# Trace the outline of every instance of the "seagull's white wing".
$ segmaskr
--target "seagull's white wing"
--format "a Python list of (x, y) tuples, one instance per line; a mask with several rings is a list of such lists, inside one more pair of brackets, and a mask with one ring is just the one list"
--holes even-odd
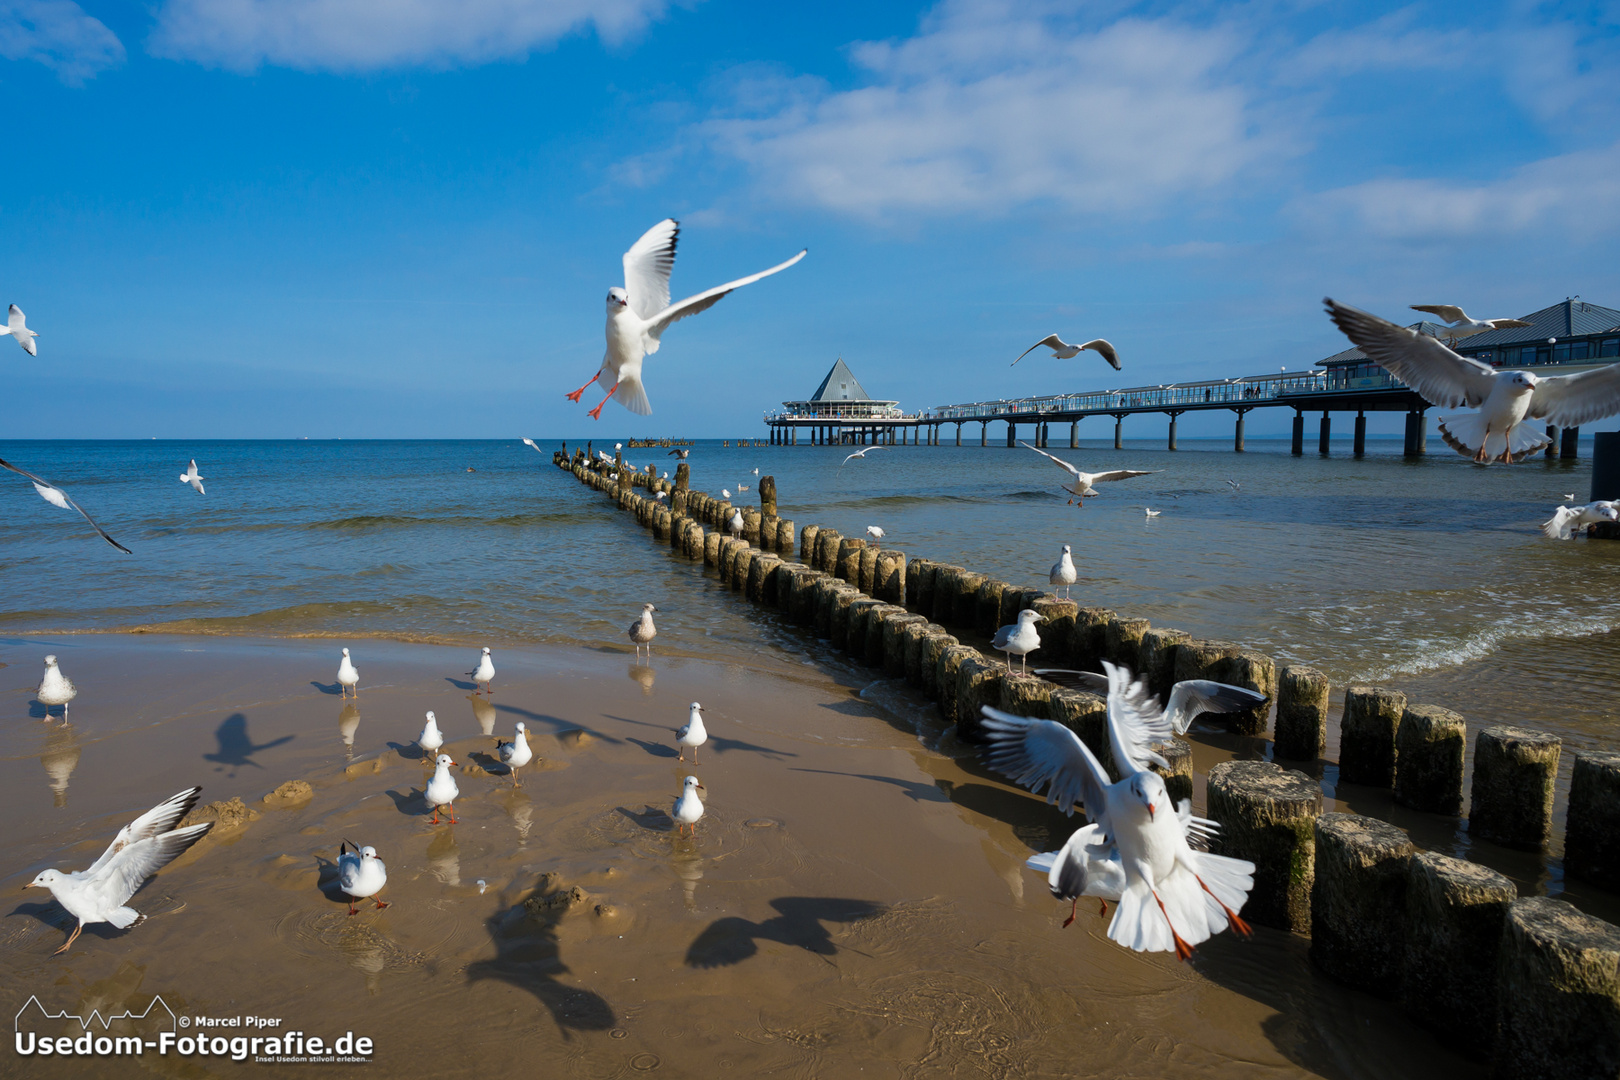
[(1588, 423), (1620, 413), (1620, 364), (1611, 364), (1604, 367), (1577, 374), (1540, 378), (1531, 396), (1528, 416), (1566, 427)]
[(159, 804), (122, 828), (108, 848), (84, 873), (92, 874), (107, 864), (120, 852), (134, 843), (170, 832), (198, 801), (201, 787), (192, 787)]
[(1443, 321), (1449, 323), (1470, 322), (1472, 321), (1459, 306), (1451, 305), (1443, 305), (1411, 305), (1411, 309), (1436, 315)]
[(1028, 348), (1016, 359), (1012, 362), (1014, 366), (1030, 351), (1043, 346), (1049, 347), (1055, 350), (1069, 347), (1054, 333), (1044, 338)]
[(1540, 528), (1545, 537), (1555, 539), (1562, 539), (1567, 538), (1564, 534), (1570, 530), (1571, 523), (1580, 516), (1581, 512), (1580, 508), (1566, 507), (1560, 507), (1549, 520), (1543, 523)]
[(1134, 470), (1113, 470), (1091, 475), (1091, 483), (1110, 481), (1118, 481), (1159, 471), (1155, 470), (1138, 471)]
[(990, 744), (984, 753), (987, 762), (1015, 782), (1038, 794), (1043, 787), (1050, 786), (1047, 800), (1071, 815), (1076, 802), (1083, 804), (1092, 820), (1097, 821), (1104, 811), (1105, 790), (1109, 782), (1106, 774), (1093, 754), (1070, 729), (1054, 721), (1025, 718), (984, 706), (982, 729)]
[(1156, 697), (1149, 693), (1144, 683), (1133, 680), (1129, 669), (1103, 661), (1103, 667), (1109, 679), (1107, 716), (1110, 745), (1116, 764), (1122, 775), (1146, 771), (1150, 763), (1168, 768), (1168, 761), (1152, 750), (1152, 745), (1168, 742), (1174, 732)]
[(115, 540), (61, 489), (34, 475), (0, 458), (0, 467), (22, 475), (31, 481), (40, 495), (53, 505), (65, 509), (71, 508), (79, 513), (103, 539), (119, 550), (127, 554), (133, 553)]
[(357, 852), (340, 853), (338, 864), (339, 888), (347, 894), (353, 895), (351, 888), (358, 885), (362, 864), (362, 859), (361, 855)]
[[(656, 343), (665, 329), (674, 322), (707, 309), (733, 290), (789, 268), (805, 257), (808, 249), (804, 249), (788, 260), (758, 273), (713, 288), (668, 306), (650, 318), (645, 333)], [(647, 351), (656, 351), (656, 344)]]
[(1458, 354), (1433, 337), (1422, 335), (1366, 312), (1336, 303), (1329, 298), (1324, 301), (1331, 318), (1346, 336), (1370, 358), (1432, 403), (1446, 407), (1468, 406), (1478, 408), (1490, 393), (1496, 374), (1488, 365)]
[(37, 357), (37, 346), (35, 342), (34, 336), (25, 334), (17, 337), (19, 344), (32, 356)]
[(1073, 475), (1080, 478), (1084, 475), (1076, 467), (1063, 460), (1020, 440), (1019, 445), (1026, 447), (1047, 458)]
[(8, 320), (8, 327), (10, 331), (14, 332), (25, 326), (25, 317), (23, 312), (14, 304), (9, 305)]
[(1202, 712), (1227, 713), (1257, 706), (1266, 700), (1264, 695), (1249, 689), (1207, 680), (1187, 680), (1173, 685), (1164, 714), (1176, 734), (1184, 734), (1195, 717)]
[(119, 852), (101, 868), (98, 894), (113, 906), (121, 906), (154, 874), (187, 850), (213, 827), (214, 822), (207, 822), (134, 842)]
[(1079, 347), (1082, 351), (1089, 349), (1096, 351), (1117, 371), (1121, 370), (1121, 366), (1116, 349), (1105, 339), (1094, 339), (1084, 343)]
[(675, 219), (664, 219), (645, 232), (623, 257), (624, 279), (630, 307), (643, 321), (649, 319), (669, 306), (669, 280), (675, 257), (679, 226)]

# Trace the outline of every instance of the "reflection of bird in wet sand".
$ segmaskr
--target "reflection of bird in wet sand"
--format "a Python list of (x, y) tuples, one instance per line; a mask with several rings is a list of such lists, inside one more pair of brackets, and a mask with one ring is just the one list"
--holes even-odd
[(800, 947), (824, 957), (834, 955), (838, 949), (824, 923), (851, 923), (882, 913), (883, 907), (871, 901), (826, 897), (780, 897), (769, 902), (781, 914), (758, 923), (736, 916), (722, 918), (709, 925), (689, 946), (685, 962), (690, 966), (704, 968), (733, 965), (754, 956), (760, 940)]
[(48, 776), (56, 808), (65, 806), (69, 780), (80, 758), (82, 751), (73, 727), (65, 723), (50, 730), (45, 751), (39, 758)]
[(452, 829), (434, 834), (426, 850), (426, 857), (428, 861), (428, 870), (444, 885), (452, 887), (460, 886), (459, 848)]
[(486, 736), (492, 736), (497, 718), (496, 710), (491, 702), (475, 695), (468, 697), (472, 704), (474, 717), (480, 726), (482, 734)]
[(644, 696), (651, 696), (655, 680), (656, 670), (650, 666), (639, 663), (633, 663), (628, 669), (627, 674), (630, 679), (638, 683), (642, 688)]
[(347, 758), (352, 759), (354, 742), (361, 717), (360, 711), (354, 703), (349, 703), (344, 706), (339, 715), (339, 732), (345, 747)]

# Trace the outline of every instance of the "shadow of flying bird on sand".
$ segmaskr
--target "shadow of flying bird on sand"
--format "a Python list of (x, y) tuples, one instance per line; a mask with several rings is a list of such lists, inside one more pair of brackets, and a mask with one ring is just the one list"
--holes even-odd
[(950, 802), (950, 797), (937, 783), (903, 779), (875, 774), (863, 774), (849, 773), (833, 770), (800, 768), (794, 767), (788, 771), (852, 777), (876, 782), (897, 787), (915, 802)]
[(800, 947), (824, 957), (833, 956), (838, 950), (824, 922), (851, 923), (880, 914), (885, 908), (874, 902), (854, 899), (811, 897), (780, 897), (770, 902), (780, 915), (758, 923), (736, 916), (718, 919), (705, 929), (688, 948), (686, 962), (690, 967), (709, 968), (734, 965), (756, 955), (760, 940)]
[(225, 719), (216, 730), (215, 735), (219, 747), (216, 752), (203, 755), (204, 759), (234, 768), (249, 765), (258, 768), (263, 767), (251, 758), (256, 753), (279, 746), (292, 740), (296, 736), (288, 735), (264, 744), (254, 744), (248, 734), (246, 714), (234, 713)]
[(604, 1031), (616, 1024), (615, 1011), (602, 996), (589, 989), (560, 982), (556, 976), (569, 974), (569, 968), (561, 960), (555, 917), (543, 917), (544, 910), (520, 903), (489, 918), (485, 923), (498, 953), (494, 959), (472, 963), (466, 970), (470, 982), (496, 978), (528, 991), (546, 1006), (566, 1038), (573, 1031)]

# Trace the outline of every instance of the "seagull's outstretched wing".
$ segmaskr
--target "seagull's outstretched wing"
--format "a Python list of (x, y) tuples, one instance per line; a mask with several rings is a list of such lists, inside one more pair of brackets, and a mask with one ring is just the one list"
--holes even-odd
[(656, 351), (657, 343), (665, 329), (674, 322), (707, 309), (731, 291), (786, 269), (800, 261), (808, 253), (805, 248), (788, 260), (763, 271), (710, 289), (670, 305), (651, 317), (645, 332), (653, 343), (648, 352)]
[(1195, 717), (1202, 712), (1227, 713), (1257, 706), (1266, 700), (1264, 695), (1252, 690), (1208, 680), (1187, 680), (1174, 684), (1164, 713), (1176, 734), (1184, 734)]
[(1446, 407), (1479, 407), (1490, 393), (1495, 377), (1493, 369), (1479, 361), (1461, 356), (1435, 338), (1420, 334), (1363, 311), (1339, 304), (1326, 297), (1324, 303), (1331, 318), (1346, 336), (1370, 358), (1432, 403)]
[(1058, 722), (1020, 717), (985, 705), (981, 727), (990, 744), (984, 753), (988, 764), (1038, 795), (1043, 787), (1051, 787), (1046, 800), (1071, 815), (1076, 802), (1083, 804), (1089, 817), (1096, 822), (1104, 812), (1104, 791), (1109, 783), (1106, 773), (1088, 747), (1069, 729)]
[(173, 796), (143, 814), (121, 829), (107, 849), (84, 873), (93, 874), (106, 865), (121, 852), (131, 845), (172, 831), (198, 801), (201, 787), (192, 787)]
[(8, 318), (8, 329), (13, 332), (25, 327), (25, 315), (15, 303), (9, 305)]
[(649, 319), (669, 306), (669, 280), (675, 257), (679, 226), (675, 219), (664, 219), (645, 232), (623, 257), (624, 278), (630, 309), (643, 320)]
[(115, 540), (61, 489), (27, 471), (0, 459), (0, 467), (22, 475), (31, 481), (42, 498), (59, 508), (76, 510), (100, 536), (117, 549), (127, 554), (133, 553)]
[(1054, 333), (1044, 338), (1028, 348), (1016, 359), (1011, 364), (1016, 365), (1025, 355), (1037, 348), (1044, 346), (1057, 350), (1069, 347)]
[(1545, 537), (1555, 539), (1568, 539), (1571, 532), (1571, 524), (1580, 517), (1581, 511), (1579, 507), (1561, 507), (1556, 510), (1551, 518), (1540, 526), (1541, 532)]
[(1157, 699), (1141, 681), (1134, 681), (1128, 669), (1104, 661), (1102, 665), (1109, 679), (1107, 723), (1110, 746), (1116, 765), (1123, 775), (1146, 771), (1151, 763), (1168, 769), (1168, 762), (1151, 747), (1169, 741), (1174, 731)]
[(1019, 445), (1026, 447), (1047, 458), (1073, 475), (1080, 478), (1083, 474), (1076, 467), (1067, 462), (1033, 446), (1020, 440)]
[(104, 866), (99, 891), (102, 898), (117, 906), (121, 906), (154, 874), (196, 843), (214, 826), (215, 822), (206, 822), (135, 842), (120, 851)]
[(1620, 413), (1620, 364), (1611, 364), (1604, 367), (1576, 374), (1540, 378), (1532, 394), (1527, 416), (1566, 427), (1582, 425)]
[(1434, 314), (1447, 323), (1471, 322), (1472, 321), (1459, 306), (1442, 304), (1440, 305), (1411, 305), (1412, 310)]
[(1082, 351), (1090, 349), (1096, 351), (1117, 371), (1121, 371), (1121, 366), (1116, 349), (1107, 339), (1094, 339), (1084, 343), (1079, 347)]
[(1160, 470), (1113, 470), (1091, 475), (1091, 483), (1110, 481), (1118, 481), (1159, 471)]

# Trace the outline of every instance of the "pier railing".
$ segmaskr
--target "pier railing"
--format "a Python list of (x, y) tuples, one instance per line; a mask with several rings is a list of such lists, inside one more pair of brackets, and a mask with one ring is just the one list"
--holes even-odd
[(1374, 390), (1401, 386), (1386, 373), (1349, 380), (1320, 371), (1311, 371), (1103, 391), (1050, 395), (935, 407), (926, 411), (925, 421), (955, 421), (1005, 419), (1010, 416), (1036, 417), (1049, 414), (1111, 414), (1138, 411), (1163, 411), (1171, 409), (1234, 408), (1286, 403), (1288, 395), (1318, 394), (1336, 390)]

